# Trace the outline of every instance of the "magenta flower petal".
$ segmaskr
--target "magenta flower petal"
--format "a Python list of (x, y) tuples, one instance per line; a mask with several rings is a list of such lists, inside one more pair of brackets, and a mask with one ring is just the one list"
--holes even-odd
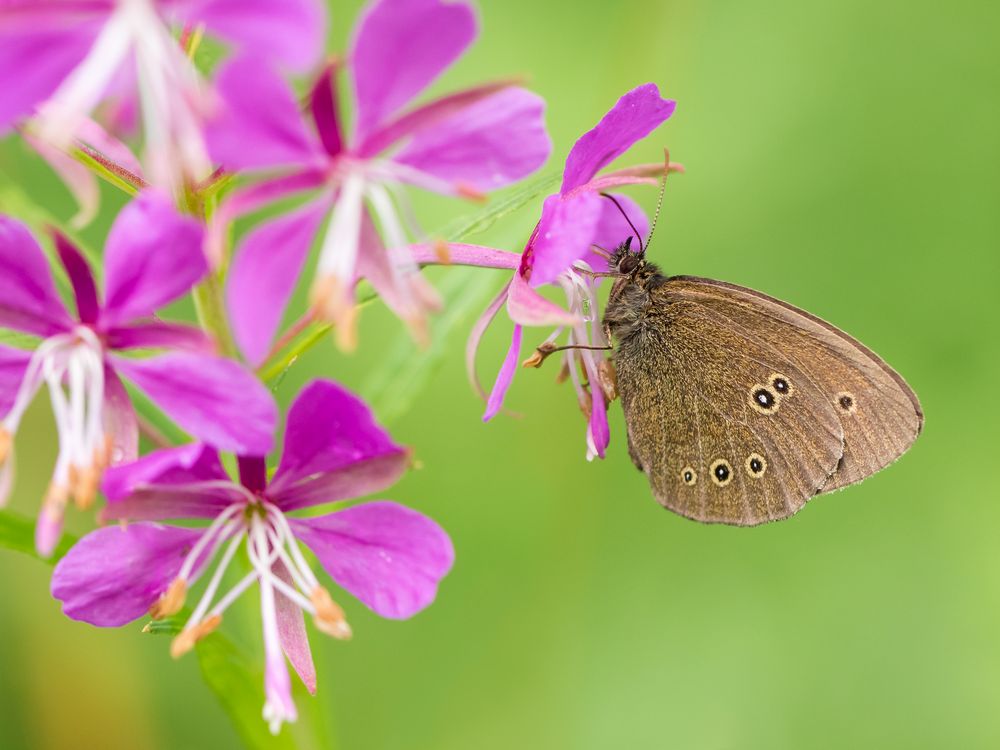
[[(641, 207), (629, 197), (621, 194), (612, 194), (621, 207), (622, 212), (609, 199), (604, 199), (598, 221), (591, 242), (609, 252), (632, 236), (631, 248), (634, 251), (638, 251), (649, 235), (649, 221)], [(607, 262), (602, 259), (598, 265), (591, 263), (593, 270), (604, 270)], [(622, 210), (634, 226), (635, 231), (623, 215)], [(637, 230), (640, 236), (635, 237)]]
[(327, 64), (322, 71), (313, 86), (309, 96), (309, 107), (321, 142), (327, 154), (335, 157), (342, 151), (343, 145), (336, 98), (335, 88), (336, 66)]
[(245, 57), (225, 64), (217, 76), (216, 85), (224, 103), (223, 111), (206, 127), (206, 139), (212, 159), (234, 170), (258, 169), (284, 166), (317, 165), (325, 160), (325, 152), (315, 136), (306, 129), (300, 108), (290, 87), (262, 59)]
[(277, 61), (294, 72), (303, 73), (316, 63), (322, 53), (326, 35), (326, 21), (325, 4), (319, 0), (195, 0), (182, 10), (184, 19), (188, 24), (204, 23), (208, 31), (215, 36), (237, 43), (242, 50)]
[(153, 348), (179, 349), (207, 353), (215, 353), (216, 345), (212, 338), (202, 330), (189, 325), (156, 321), (151, 321), (107, 329), (104, 333), (107, 346), (112, 349)]
[(505, 395), (513, 379), (519, 361), (523, 330), (522, 325), (515, 325), (513, 330), (511, 343), (487, 401), (487, 405), (482, 421), (488, 421), (497, 414), (502, 406)]
[(272, 447), (277, 418), (277, 408), (268, 390), (248, 371), (234, 361), (198, 354), (177, 352), (146, 359), (113, 358), (115, 369), (137, 385), (155, 404), (190, 434), (222, 450), (251, 455), (266, 455)]
[(3, 18), (5, 10), (0, 4), (0, 66), (3, 94), (0, 98), (0, 134), (4, 133), (20, 119), (31, 114), (35, 106), (53, 94), (59, 85), (86, 55), (99, 30), (99, 25), (74, 19), (74, 23), (51, 28), (35, 26), (33, 20), (31, 29), (16, 25), (7, 26), (7, 19)]
[(101, 514), (101, 519), (156, 520), (186, 518), (214, 518), (222, 509), (243, 497), (224, 470), (214, 449), (202, 444), (196, 443), (178, 447), (154, 451), (133, 462), (112, 467), (106, 471), (101, 488), (109, 502)]
[(676, 102), (662, 99), (655, 84), (649, 83), (640, 86), (623, 95), (596, 126), (578, 139), (567, 158), (561, 190), (562, 194), (589, 181), (596, 173), (622, 154), (636, 142), (646, 136), (673, 114)]
[(139, 433), (137, 418), (131, 400), (120, 379), (110, 366), (104, 367), (104, 399), (102, 413), (105, 433), (111, 437), (111, 466), (133, 461), (138, 457)]
[(610, 440), (610, 433), (604, 396), (600, 387), (595, 383), (592, 388), (592, 407), (588, 427), (594, 450), (599, 457), (603, 459)]
[(53, 231), (53, 238), (57, 253), (71, 283), (74, 295), (79, 320), (88, 325), (93, 325), (98, 319), (100, 307), (95, 281), (89, 265), (81, 252), (61, 232)]
[(102, 317), (103, 324), (109, 326), (125, 324), (137, 318), (149, 316), (159, 307), (185, 294), (208, 270), (202, 247), (203, 227), (195, 220), (180, 215), (167, 198), (151, 191), (146, 191), (123, 209), (111, 227), (105, 250), (105, 305)]
[(436, 99), (409, 111), (395, 119), (382, 124), (377, 130), (368, 134), (364, 141), (355, 150), (360, 157), (370, 157), (379, 153), (403, 138), (427, 129), (476, 103), (510, 87), (511, 83), (502, 81), (489, 83), (459, 91)]
[[(302, 610), (279, 590), (275, 590), (275, 611), (279, 637), (283, 651), (310, 694), (315, 694), (317, 681), (315, 668), (310, 648)], [(295, 587), (292, 577), (284, 563), (279, 559), (272, 567), (273, 573), (292, 588)]]
[(233, 261), (226, 290), (226, 300), (236, 341), (250, 365), (259, 365), (266, 357), (315, 236), (330, 207), (327, 199), (308, 203), (291, 212), (262, 223), (246, 236)]
[(322, 502), (330, 502), (377, 492), (393, 484), (405, 470), (409, 459), (408, 451), (394, 443), (388, 433), (376, 423), (370, 410), (362, 400), (340, 386), (329, 381), (317, 380), (307, 385), (291, 405), (288, 415), (283, 456), (266, 494), (283, 510), (287, 511)]
[(544, 126), (544, 101), (535, 94), (520, 88), (510, 88), (475, 103), (416, 135), (393, 160), (448, 181), (469, 186), (483, 192), (497, 189), (531, 174), (545, 162), (551, 150), (551, 142)]
[(603, 199), (598, 195), (588, 192), (569, 199), (554, 194), (545, 200), (536, 235), (531, 246), (531, 274), (529, 282), (533, 288), (553, 281), (574, 262), (586, 256), (590, 249), (602, 210)]
[(483, 336), (501, 308), (503, 307), (508, 295), (510, 285), (509, 281), (494, 298), (473, 325), (466, 343), (465, 358), (467, 377), (474, 390), (483, 400), (487, 400), (487, 395), (479, 379), (476, 367), (476, 356)]
[[(111, 627), (123, 625), (143, 615), (177, 575), (185, 558), (202, 532), (198, 529), (187, 529), (138, 522), (125, 528), (111, 526), (93, 531), (78, 542), (55, 567), (51, 583), (51, 595), (63, 603), (63, 612), (70, 618), (102, 627)], [(202, 559), (196, 569), (205, 563)]]
[(519, 268), (521, 263), (521, 254), (480, 245), (457, 243), (414, 244), (406, 246), (406, 251), (413, 262), (419, 265), (462, 265), (489, 268), (512, 270)]
[(512, 320), (516, 323), (528, 326), (571, 326), (579, 322), (579, 318), (543, 297), (528, 284), (520, 273), (516, 273), (512, 280), (507, 300), (507, 311)]
[(19, 388), (31, 357), (31, 352), (12, 348), (0, 345), (0, 417), (5, 416), (13, 405)]
[(315, 518), (289, 520), (296, 534), (317, 556), (322, 566), (335, 581), (379, 615), (394, 619), (407, 619), (429, 605), (435, 597), (439, 582), (450, 569), (454, 560), (454, 551), (448, 535), (432, 520), (417, 512), (392, 502), (381, 501), (363, 504)]
[(211, 220), (205, 245), (207, 255), (213, 260), (216, 267), (220, 264), (224, 254), (227, 236), (227, 230), (231, 222), (239, 217), (252, 212), (270, 203), (295, 193), (316, 188), (323, 184), (325, 177), (321, 170), (311, 169), (259, 182), (233, 191), (221, 205)]
[(48, 336), (71, 328), (73, 323), (57, 292), (44, 254), (25, 226), (16, 220), (0, 215), (0, 326), (42, 336)]
[(377, 0), (364, 11), (358, 22), (351, 55), (357, 101), (357, 134), (359, 142), (407, 103), (442, 73), (473, 41), (477, 32), (475, 15), (470, 5), (463, 2), (443, 2), (439, 0)]

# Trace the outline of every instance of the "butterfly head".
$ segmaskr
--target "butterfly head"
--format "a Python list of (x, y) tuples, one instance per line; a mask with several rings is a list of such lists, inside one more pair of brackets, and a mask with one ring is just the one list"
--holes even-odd
[(646, 263), (645, 258), (645, 250), (631, 251), (631, 245), (633, 237), (630, 235), (625, 241), (618, 245), (611, 255), (608, 262), (609, 270), (625, 275), (632, 275), (640, 271)]

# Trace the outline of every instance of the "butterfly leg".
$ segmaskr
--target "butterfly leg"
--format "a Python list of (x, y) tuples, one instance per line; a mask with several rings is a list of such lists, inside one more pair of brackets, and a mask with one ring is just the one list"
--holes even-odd
[(599, 346), (577, 345), (571, 345), (557, 346), (551, 342), (547, 342), (537, 347), (532, 355), (522, 362), (522, 367), (530, 367), (539, 368), (548, 356), (557, 352), (568, 350), (582, 350), (605, 351), (613, 349), (610, 345)]

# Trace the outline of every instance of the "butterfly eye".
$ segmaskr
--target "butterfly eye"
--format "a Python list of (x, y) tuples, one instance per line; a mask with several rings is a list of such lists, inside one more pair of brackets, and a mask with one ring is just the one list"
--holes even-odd
[(775, 373), (771, 375), (770, 381), (773, 388), (780, 396), (786, 396), (791, 395), (793, 389), (788, 379), (784, 376), (778, 373)]
[(778, 397), (769, 388), (762, 386), (755, 386), (750, 393), (750, 404), (758, 411), (766, 414), (774, 412), (778, 407)]
[(836, 397), (836, 402), (842, 411), (848, 414), (853, 414), (857, 408), (854, 396), (848, 392), (841, 392)]
[(618, 267), (619, 272), (625, 274), (630, 274), (639, 266), (640, 260), (639, 256), (632, 254), (627, 254), (620, 260)]
[(697, 481), (697, 475), (693, 468), (688, 466), (681, 471), (681, 477), (684, 484), (688, 486), (694, 486)]
[(711, 464), (710, 470), (713, 481), (720, 487), (726, 486), (732, 480), (732, 472), (730, 464), (723, 459), (718, 459)]
[(765, 458), (759, 454), (755, 453), (751, 453), (748, 457), (745, 465), (748, 473), (753, 477), (758, 478), (766, 472), (767, 468), (767, 462)]

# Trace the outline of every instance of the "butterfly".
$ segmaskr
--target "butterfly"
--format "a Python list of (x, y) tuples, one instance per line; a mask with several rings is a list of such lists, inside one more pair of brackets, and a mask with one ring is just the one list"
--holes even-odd
[(750, 526), (793, 516), (810, 498), (860, 481), (890, 464), (909, 448), (923, 428), (923, 414), (917, 396), (898, 373), (867, 347), (836, 327), (800, 309), (762, 293), (725, 282), (690, 276), (666, 276), (640, 252), (631, 251), (631, 236), (609, 256), (609, 275), (616, 276), (602, 322), (611, 340), (616, 389), (623, 405), (631, 461), (647, 476), (656, 501), (680, 515), (703, 522)]

